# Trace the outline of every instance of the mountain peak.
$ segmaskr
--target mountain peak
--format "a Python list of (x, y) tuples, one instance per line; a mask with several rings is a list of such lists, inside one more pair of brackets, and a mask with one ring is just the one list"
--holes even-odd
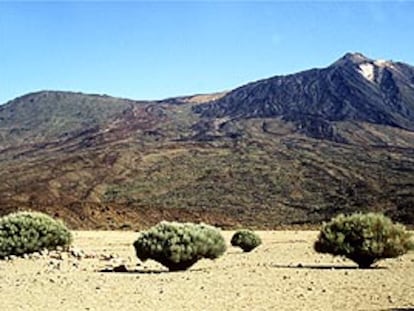
[(354, 53), (349, 52), (335, 62), (334, 65), (340, 65), (349, 64), (349, 63), (358, 65), (362, 63), (373, 62), (373, 60), (358, 52), (354, 52)]
[(336, 127), (338, 122), (362, 122), (405, 129), (414, 132), (414, 68), (389, 61), (371, 59), (360, 53), (348, 53), (327, 68), (305, 71), (287, 76), (276, 76), (270, 79), (255, 82), (230, 92), (223, 97), (206, 105), (193, 108), (204, 117), (225, 118), (270, 118), (279, 117), (286, 121), (292, 122), (300, 132), (314, 138), (320, 138), (334, 140), (339, 142), (343, 141)]

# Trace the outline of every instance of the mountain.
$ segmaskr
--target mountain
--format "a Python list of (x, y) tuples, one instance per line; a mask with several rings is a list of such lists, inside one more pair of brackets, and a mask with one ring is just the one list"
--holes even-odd
[(401, 63), (395, 63), (388, 61), (376, 61), (368, 58), (358, 53), (348, 53), (329, 67), (321, 69), (314, 69), (286, 76), (278, 76), (246, 85), (232, 91), (225, 96), (206, 105), (195, 107), (195, 112), (200, 113), (202, 117), (238, 119), (253, 118), (280, 117), (285, 121), (293, 122), (299, 131), (311, 137), (325, 139), (330, 139), (342, 142), (347, 140), (338, 133), (335, 123), (346, 121), (364, 122), (394, 127), (414, 131), (414, 67)]
[(348, 53), (328, 67), (257, 81), (227, 92), (178, 97), (157, 101), (138, 101), (107, 96), (55, 91), (43, 91), (25, 95), (0, 106), (0, 215), (19, 209), (39, 210), (64, 219), (72, 228), (125, 229), (139, 229), (163, 220), (203, 221), (225, 227), (277, 228), (281, 226), (317, 224), (341, 212), (366, 211), (382, 211), (396, 220), (414, 225), (414, 67), (403, 63), (370, 59), (359, 53)]

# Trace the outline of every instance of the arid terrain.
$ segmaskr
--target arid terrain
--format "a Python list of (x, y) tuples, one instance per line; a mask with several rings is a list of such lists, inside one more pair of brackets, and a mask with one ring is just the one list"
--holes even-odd
[[(137, 232), (105, 231), (75, 231), (73, 245), (84, 253), (80, 259), (64, 254), (53, 259), (53, 254), (26, 259), (21, 258), (0, 262), (0, 298), (2, 310), (413, 310), (414, 306), (414, 252), (397, 259), (380, 261), (373, 269), (360, 270), (350, 261), (315, 253), (311, 247), (317, 235), (317, 231), (259, 231), (263, 244), (251, 253), (242, 253), (239, 249), (229, 246), (226, 254), (215, 261), (201, 260), (188, 271), (171, 273), (153, 261), (142, 263), (136, 258), (132, 244), (137, 236)], [(101, 272), (124, 262), (128, 270), (124, 272)], [(227, 230), (224, 234), (228, 242), (232, 233)]]
[[(276, 76), (247, 84), (223, 93), (179, 97), (156, 101), (140, 101), (107, 96), (58, 91), (43, 91), (24, 95), (0, 106), (0, 216), (18, 210), (38, 210), (62, 219), (75, 230), (138, 230), (166, 218), (187, 221), (204, 221), (228, 229), (243, 226), (265, 230), (276, 230), (284, 226), (317, 225), (341, 213), (380, 211), (398, 222), (414, 225), (414, 67), (400, 62), (381, 62), (357, 53), (348, 53), (325, 68), (312, 69), (285, 76)], [(366, 68), (372, 69), (373, 75), (364, 74)]]

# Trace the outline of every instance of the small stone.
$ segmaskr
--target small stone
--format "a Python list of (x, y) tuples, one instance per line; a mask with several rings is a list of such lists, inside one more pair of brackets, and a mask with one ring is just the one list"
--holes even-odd
[(42, 257), (40, 253), (41, 252), (35, 252), (31, 254), (30, 257), (32, 259), (40, 259)]
[(55, 259), (53, 259), (49, 261), (48, 264), (52, 269), (60, 269), (61, 265), (61, 263)]
[(71, 248), (69, 251), (70, 255), (78, 259), (81, 259), (85, 257), (85, 255), (83, 251), (77, 248)]
[(40, 254), (43, 256), (48, 256), (49, 252), (48, 249), (44, 249), (40, 251)]
[(92, 259), (97, 258), (97, 255), (94, 253), (88, 253), (86, 254), (85, 255), (85, 259)]
[(63, 247), (61, 246), (57, 246), (56, 249), (56, 251), (61, 252), (63, 251)]
[(115, 258), (109, 261), (111, 262), (109, 264), (112, 266), (119, 266), (124, 265), (126, 261), (122, 258)]
[(118, 256), (114, 254), (102, 254), (100, 257), (101, 260), (107, 260), (107, 261), (118, 258)]
[(59, 260), (63, 260), (63, 257), (61, 253), (54, 252), (50, 252), (52, 253), (49, 253), (49, 257), (53, 259)]

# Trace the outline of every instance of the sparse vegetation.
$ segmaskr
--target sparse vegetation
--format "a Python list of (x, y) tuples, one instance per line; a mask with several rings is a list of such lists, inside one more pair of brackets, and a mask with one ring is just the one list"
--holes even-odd
[(388, 258), (394, 258), (403, 255), (414, 248), (414, 243), (411, 235), (402, 224), (394, 224), (391, 219), (381, 214), (375, 213), (370, 213), (364, 214), (360, 213), (356, 213), (348, 216), (342, 214), (334, 218), (329, 222), (324, 224), (314, 245), (314, 249), (320, 253), (328, 253), (337, 256), (344, 256), (358, 264), (359, 268), (369, 268), (372, 264), (381, 259)]
[(261, 239), (257, 234), (252, 231), (247, 229), (242, 229), (244, 230), (239, 230), (235, 232), (233, 236), (232, 235), (231, 244), (234, 246), (239, 247), (245, 252), (249, 252), (256, 248), (257, 247), (262, 243)]
[[(184, 221), (208, 221), (227, 228), (240, 224), (246, 227), (273, 229), (286, 225), (314, 225), (341, 212), (366, 211), (380, 202), (380, 206), (395, 206), (387, 211), (396, 221), (413, 226), (412, 203), (414, 162), (412, 153), (413, 135), (409, 132), (379, 125), (335, 122), (336, 134), (346, 138), (349, 144), (338, 144), (331, 141), (312, 139), (295, 132), (293, 124), (280, 118), (262, 118), (205, 120), (191, 110), (196, 104), (188, 103), (175, 105), (168, 102), (137, 102), (114, 98), (57, 92), (43, 92), (20, 98), (4, 107), (0, 114), (6, 123), (2, 123), (4, 135), (0, 135), (0, 145), (4, 147), (0, 155), (0, 174), (8, 181), (0, 184), (0, 192), (8, 194), (1, 197), (2, 215), (15, 209), (16, 201), (22, 209), (42, 209), (47, 201), (49, 211), (55, 211), (74, 228), (117, 228), (127, 221), (131, 221), (134, 229), (139, 229), (141, 224), (164, 219), (166, 213), (175, 215)], [(182, 218), (181, 211), (196, 216)], [(151, 215), (141, 211), (151, 207)], [(75, 205), (85, 207), (78, 210)], [(55, 147), (58, 140), (61, 147)]]
[(189, 268), (199, 260), (203, 258), (211, 259), (215, 259), (222, 255), (226, 249), (225, 241), (219, 230), (215, 227), (204, 224), (169, 222), (164, 221), (146, 231), (140, 232), (138, 238), (134, 243), (135, 250), (138, 258), (143, 261), (148, 259), (152, 259), (167, 267), (171, 271), (185, 270)]
[(13, 255), (19, 256), (47, 249), (51, 250), (55, 249), (59, 246), (66, 247), (70, 245), (72, 238), (71, 233), (63, 223), (52, 218), (45, 214), (37, 212), (16, 212), (0, 218), (0, 258), (4, 258)]

